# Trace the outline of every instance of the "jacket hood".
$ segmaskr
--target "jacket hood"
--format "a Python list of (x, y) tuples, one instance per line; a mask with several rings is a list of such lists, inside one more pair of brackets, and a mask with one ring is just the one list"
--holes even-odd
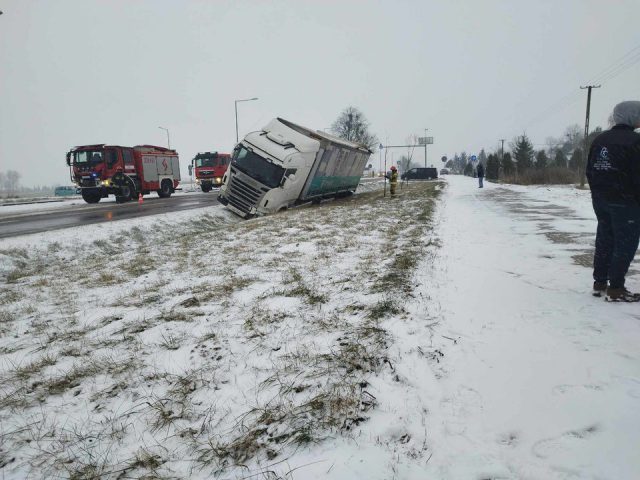
[(617, 125), (621, 124), (630, 126), (634, 128), (640, 127), (640, 101), (625, 101), (618, 104), (614, 107), (613, 116), (614, 123)]

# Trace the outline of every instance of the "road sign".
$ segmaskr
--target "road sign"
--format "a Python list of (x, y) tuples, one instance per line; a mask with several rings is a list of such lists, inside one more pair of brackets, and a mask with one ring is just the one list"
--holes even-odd
[(418, 139), (418, 143), (419, 145), (432, 144), (434, 143), (433, 138), (434, 137), (419, 137)]
[(442, 156), (441, 158), (442, 162), (446, 162), (447, 161), (447, 157), (446, 156)]
[(471, 161), (473, 162), (477, 161), (477, 157), (476, 155), (472, 155), (470, 158)]

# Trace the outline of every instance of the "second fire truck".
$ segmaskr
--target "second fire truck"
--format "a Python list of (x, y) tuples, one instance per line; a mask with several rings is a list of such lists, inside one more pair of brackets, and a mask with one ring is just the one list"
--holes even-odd
[(213, 188), (217, 188), (221, 186), (223, 182), (223, 178), (230, 162), (230, 154), (214, 152), (205, 152), (203, 153), (198, 153), (194, 158), (192, 162), (195, 171), (196, 183), (199, 184), (203, 192), (209, 192)]

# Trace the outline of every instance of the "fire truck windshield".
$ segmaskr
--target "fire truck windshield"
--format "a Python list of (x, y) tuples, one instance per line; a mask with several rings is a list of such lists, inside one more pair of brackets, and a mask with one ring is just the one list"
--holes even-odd
[(285, 170), (281, 167), (270, 162), (260, 156), (240, 145), (234, 151), (232, 164), (241, 171), (267, 186), (273, 188), (279, 186)]
[(195, 166), (199, 168), (200, 167), (214, 167), (218, 165), (218, 158), (216, 157), (203, 157), (199, 158), (195, 158)]
[(78, 151), (74, 153), (74, 163), (79, 164), (87, 164), (91, 163), (93, 164), (98, 163), (103, 161), (103, 151)]

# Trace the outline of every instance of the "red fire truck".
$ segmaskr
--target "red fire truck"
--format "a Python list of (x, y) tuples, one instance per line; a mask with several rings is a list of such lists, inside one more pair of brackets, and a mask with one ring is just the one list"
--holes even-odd
[(88, 203), (96, 203), (112, 194), (116, 197), (116, 202), (124, 202), (137, 198), (141, 192), (144, 196), (155, 190), (161, 198), (170, 197), (177, 187), (181, 178), (178, 155), (175, 150), (149, 145), (141, 145), (132, 147), (99, 144), (75, 147), (67, 153), (66, 160), (70, 170), (71, 180), (80, 188), (83, 199)]
[(214, 152), (204, 152), (196, 155), (192, 161), (195, 171), (196, 183), (199, 184), (203, 192), (208, 192), (214, 187), (219, 187), (223, 184), (222, 180), (230, 162), (230, 154)]

